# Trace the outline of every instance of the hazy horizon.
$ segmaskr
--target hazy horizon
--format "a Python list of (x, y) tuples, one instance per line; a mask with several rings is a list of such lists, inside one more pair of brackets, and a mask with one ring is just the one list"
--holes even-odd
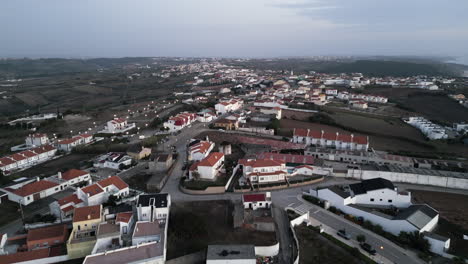
[(435, 0), (416, 0), (412, 1), (398, 0), (282, 0), (232, 1), (210, 0), (193, 1), (185, 0), (162, 1), (146, 0), (135, 1), (121, 0), (85, 0), (81, 1), (51, 0), (33, 1), (18, 0), (0, 2), (0, 21), (4, 26), (0, 28), (3, 39), (0, 43), (0, 56), (5, 58), (38, 57), (85, 58), (94, 57), (152, 57), (156, 56), (179, 57), (255, 57), (259, 58), (317, 56), (456, 56), (460, 61), (468, 65), (468, 17), (464, 13), (468, 8), (468, 1), (454, 0), (449, 4)]

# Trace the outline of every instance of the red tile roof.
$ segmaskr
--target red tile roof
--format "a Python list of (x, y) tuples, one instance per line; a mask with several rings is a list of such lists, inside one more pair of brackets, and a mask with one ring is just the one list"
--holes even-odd
[(246, 202), (259, 202), (266, 201), (266, 195), (263, 193), (259, 194), (244, 194), (243, 197), (243, 201)]
[(103, 190), (99, 185), (95, 183), (95, 184), (90, 185), (85, 187), (81, 189), (84, 193), (89, 194), (90, 197), (100, 193), (104, 191)]
[(62, 206), (69, 203), (79, 204), (83, 202), (82, 200), (78, 198), (77, 194), (73, 194), (71, 195), (70, 195), (58, 200), (59, 205)]
[(19, 252), (13, 254), (5, 255), (0, 255), (0, 263), (5, 264), (15, 263), (29, 261), (45, 258), (49, 257), (50, 253), (50, 248), (42, 248), (44, 249), (39, 249), (31, 251)]
[(285, 161), (278, 160), (264, 159), (250, 160), (240, 159), (238, 163), (244, 166), (253, 167), (257, 168), (260, 167), (267, 167), (280, 166), (285, 163), (283, 162)]
[(198, 166), (207, 166), (211, 167), (215, 165), (218, 161), (224, 157), (224, 154), (220, 152), (212, 152), (204, 159), (198, 163)]
[(116, 215), (116, 222), (123, 222), (128, 223), (133, 216), (133, 212), (121, 212)]
[(88, 174), (88, 172), (81, 170), (74, 169), (70, 169), (62, 174), (62, 178), (68, 181), (84, 175)]
[(65, 225), (56, 225), (52, 226), (44, 227), (41, 228), (31, 229), (28, 231), (27, 240), (28, 243), (31, 242), (45, 239), (58, 237), (65, 236), (67, 232), (67, 226)]
[(120, 177), (116, 176), (112, 176), (112, 177), (107, 178), (98, 182), (97, 184), (103, 188), (104, 188), (110, 185), (113, 185), (120, 190), (122, 190), (129, 187), (129, 185), (123, 181)]
[(1, 158), (0, 159), (0, 167), (6, 166), (12, 164), (16, 163), (15, 162), (15, 161), (8, 157), (3, 157)]
[(190, 151), (193, 152), (206, 153), (211, 146), (213, 144), (207, 141), (202, 141), (190, 147)]
[(364, 145), (368, 144), (368, 140), (366, 136), (357, 136), (352, 134), (335, 132), (324, 131), (314, 130), (297, 128), (295, 129), (294, 130), (294, 136), (305, 137), (309, 137), (318, 139), (322, 138), (328, 140), (337, 140), (343, 142), (351, 143), (352, 142), (359, 144), (364, 144)]
[(93, 205), (95, 206), (90, 206), (75, 208), (75, 210), (73, 218), (73, 223), (77, 222), (89, 220), (100, 219), (101, 217), (101, 205)]
[(52, 182), (44, 180), (40, 180), (35, 182), (29, 183), (17, 189), (7, 188), (4, 189), (7, 190), (20, 196), (24, 197), (46, 190), (60, 185), (53, 182)]

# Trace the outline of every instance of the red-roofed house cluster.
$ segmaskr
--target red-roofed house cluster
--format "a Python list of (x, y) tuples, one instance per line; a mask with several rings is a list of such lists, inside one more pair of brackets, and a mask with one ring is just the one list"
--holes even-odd
[(125, 197), (129, 195), (129, 186), (119, 176), (111, 176), (107, 178), (82, 188), (77, 188), (75, 193), (58, 200), (50, 205), (50, 210), (52, 214), (58, 217), (67, 218), (73, 215), (73, 209), (85, 206), (98, 205), (107, 202), (111, 195), (118, 197)]
[(62, 174), (60, 171), (57, 175), (41, 180), (39, 178), (28, 180), (2, 188), (2, 190), (6, 192), (9, 200), (19, 203), (23, 205), (27, 205), (33, 202), (62, 191), (71, 186), (83, 182), (90, 181), (90, 176), (88, 172), (72, 169)]
[(369, 142), (368, 137), (364, 136), (356, 136), (352, 134), (341, 133), (337, 132), (335, 133), (322, 130), (316, 130), (295, 128), (293, 134), (293, 143), (299, 143), (309, 145), (313, 145), (323, 147), (327, 147), (339, 149), (360, 150), (368, 151), (369, 146)]
[(47, 144), (37, 147), (23, 151), (0, 158), (0, 170), (7, 174), (10, 172), (21, 169), (33, 166), (46, 161), (52, 158), (58, 150), (51, 145)]
[(198, 115), (194, 113), (184, 112), (183, 113), (179, 113), (178, 115), (170, 117), (168, 121), (164, 122), (163, 127), (167, 128), (171, 132), (172, 132), (180, 130), (196, 121), (197, 116)]

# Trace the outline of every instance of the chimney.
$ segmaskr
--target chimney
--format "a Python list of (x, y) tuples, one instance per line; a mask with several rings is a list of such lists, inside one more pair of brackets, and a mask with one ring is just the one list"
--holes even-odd
[(90, 220), (91, 219), (91, 215), (89, 214), (88, 213), (87, 219)]
[(338, 141), (339, 133), (340, 132), (336, 132), (336, 141)]
[(323, 138), (324, 130), (321, 130), (321, 138)]
[(91, 194), (87, 193), (87, 197), (90, 197), (90, 195)]
[(40, 181), (40, 177), (37, 176), (36, 179), (36, 181)]
[(57, 175), (57, 176), (60, 180), (62, 177), (62, 173), (59, 171)]
[(308, 138), (310, 131), (310, 129), (307, 129), (307, 133), (306, 135)]
[(351, 143), (353, 143), (354, 134), (351, 134)]

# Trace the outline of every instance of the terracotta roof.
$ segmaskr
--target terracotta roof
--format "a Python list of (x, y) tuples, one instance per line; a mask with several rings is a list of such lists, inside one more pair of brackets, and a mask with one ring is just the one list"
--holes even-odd
[(81, 170), (74, 169), (70, 169), (62, 174), (62, 178), (68, 181), (81, 176), (88, 174), (88, 172)]
[(317, 138), (317, 139), (321, 138), (329, 140), (337, 140), (343, 142), (349, 142), (347, 143), (353, 142), (359, 144), (368, 144), (368, 141), (366, 136), (356, 136), (352, 134), (344, 133), (338, 133), (334, 132), (324, 131), (314, 130), (298, 128), (294, 129), (294, 136), (306, 137)]
[(43, 249), (39, 249), (31, 251), (19, 252), (12, 254), (4, 255), (0, 255), (0, 263), (5, 264), (15, 263), (29, 261), (45, 258), (49, 257), (50, 252), (50, 248), (41, 248)]
[(246, 202), (255, 202), (266, 201), (266, 195), (263, 193), (259, 194), (244, 194), (243, 197), (243, 201)]
[(116, 176), (112, 176), (112, 177), (107, 178), (98, 182), (97, 184), (103, 188), (104, 188), (110, 185), (113, 185), (120, 190), (122, 190), (129, 187), (129, 185), (123, 181), (120, 177)]
[(212, 145), (212, 143), (207, 141), (202, 141), (190, 147), (190, 151), (193, 152), (206, 153), (208, 150)]
[(44, 180), (40, 180), (40, 181), (33, 182), (25, 185), (17, 189), (8, 188), (4, 189), (7, 190), (20, 196), (25, 197), (54, 187), (59, 186), (58, 184), (48, 181)]
[(62, 206), (69, 203), (79, 204), (83, 202), (82, 200), (78, 198), (77, 194), (73, 194), (68, 196), (67, 196), (57, 201), (60, 206)]
[(100, 193), (104, 191), (103, 190), (99, 185), (95, 183), (95, 184), (90, 185), (85, 187), (81, 189), (84, 193), (89, 194), (90, 197)]
[(14, 153), (16, 154), (13, 154), (9, 157), (12, 159), (16, 161), (20, 161), (28, 158), (26, 158), (26, 157), (18, 153)]
[(204, 159), (198, 163), (198, 166), (207, 166), (211, 167), (215, 165), (218, 161), (224, 157), (224, 154), (219, 152), (212, 152)]
[(66, 213), (74, 209), (75, 207), (72, 205), (70, 205), (62, 209), (63, 212)]
[(133, 216), (133, 212), (121, 212), (116, 215), (116, 222), (123, 222), (128, 223)]
[(40, 154), (45, 153), (56, 149), (51, 145), (47, 144), (48, 145), (44, 145), (31, 149), (30, 150), (38, 154)]
[(89, 220), (100, 219), (101, 217), (101, 205), (93, 205), (95, 206), (91, 206), (75, 208), (75, 210), (73, 218), (73, 222), (77, 222)]
[(67, 226), (65, 225), (55, 225), (53, 226), (43, 227), (41, 228), (31, 229), (28, 231), (27, 240), (29, 242), (51, 238), (59, 237), (64, 236), (67, 232)]
[(16, 163), (15, 162), (15, 161), (8, 157), (3, 157), (1, 158), (0, 159), (0, 167), (6, 166), (12, 164)]
[(34, 157), (38, 155), (33, 152), (28, 150), (21, 152), (21, 154), (27, 157)]

